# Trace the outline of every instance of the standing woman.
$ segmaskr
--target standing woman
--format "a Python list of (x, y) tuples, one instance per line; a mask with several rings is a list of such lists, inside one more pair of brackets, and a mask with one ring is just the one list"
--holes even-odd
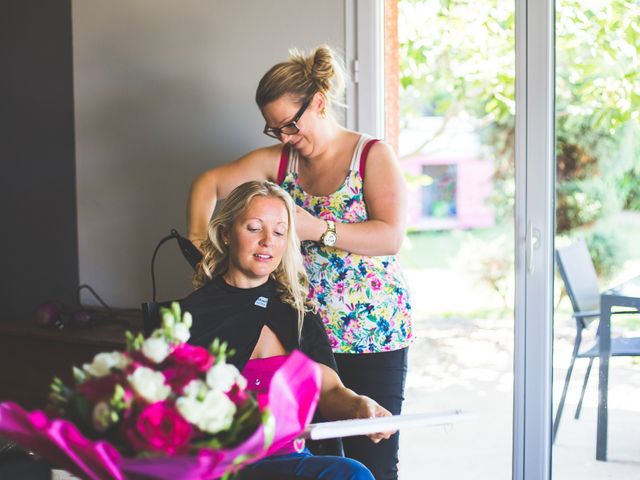
[[(393, 150), (385, 143), (343, 127), (336, 120), (332, 107), (340, 96), (343, 85), (342, 71), (329, 47), (321, 46), (307, 56), (293, 50), (289, 59), (272, 67), (260, 80), (256, 94), (256, 101), (266, 122), (264, 133), (279, 140), (280, 144), (255, 150), (233, 162), (204, 172), (193, 184), (189, 201), (189, 238), (198, 247), (206, 237), (207, 227), (217, 200), (226, 197), (237, 185), (250, 180), (271, 180), (282, 186), (293, 198), (297, 206), (295, 222), (310, 283), (309, 297), (316, 302), (336, 358), (341, 379), (347, 387), (372, 398), (395, 415), (401, 412), (407, 365), (407, 349), (412, 339), (411, 315), (407, 289), (396, 256), (404, 236), (406, 211), (406, 187)], [(365, 437), (344, 438), (345, 454), (368, 465), (377, 480), (397, 478), (398, 448), (399, 437), (397, 433), (387, 441), (373, 444)]]

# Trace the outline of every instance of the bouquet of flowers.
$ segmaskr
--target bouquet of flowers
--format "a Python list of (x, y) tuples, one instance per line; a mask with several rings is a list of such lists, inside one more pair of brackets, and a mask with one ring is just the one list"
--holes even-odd
[(90, 363), (74, 369), (75, 387), (69, 387), (56, 378), (52, 385), (50, 413), (63, 418), (51, 419), (42, 411), (27, 412), (17, 405), (9, 402), (0, 404), (0, 434), (31, 450), (65, 469), (93, 479), (156, 478), (219, 478), (272, 453), (296, 438), (310, 421), (318, 401), (320, 380), (318, 367), (300, 352), (294, 352), (274, 376), (267, 394), (257, 399), (247, 388), (247, 382), (238, 370), (225, 359), (234, 352), (227, 351), (227, 345), (215, 340), (209, 350), (188, 344), (191, 315), (187, 312), (181, 314), (178, 303), (173, 303), (170, 309), (162, 309), (162, 326), (147, 339), (127, 333), (127, 347), (125, 352), (98, 353)]

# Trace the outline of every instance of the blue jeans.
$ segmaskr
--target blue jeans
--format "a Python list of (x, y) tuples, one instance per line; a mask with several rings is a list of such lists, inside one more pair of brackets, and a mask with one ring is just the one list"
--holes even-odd
[(333, 456), (313, 456), (306, 447), (302, 452), (268, 457), (257, 462), (244, 469), (243, 473), (248, 474), (248, 478), (259, 478), (263, 480), (277, 479), (281, 480), (288, 479), (349, 480), (374, 480), (373, 474), (362, 464), (355, 460), (343, 457)]

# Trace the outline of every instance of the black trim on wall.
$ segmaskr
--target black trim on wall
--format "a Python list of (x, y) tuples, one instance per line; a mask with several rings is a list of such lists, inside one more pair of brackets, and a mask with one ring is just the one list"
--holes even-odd
[(51, 299), (72, 302), (79, 275), (78, 260), (73, 87), (72, 21), (70, 0), (10, 0), (2, 2), (0, 17), (0, 282), (0, 321), (29, 320), (32, 311), (39, 302)]

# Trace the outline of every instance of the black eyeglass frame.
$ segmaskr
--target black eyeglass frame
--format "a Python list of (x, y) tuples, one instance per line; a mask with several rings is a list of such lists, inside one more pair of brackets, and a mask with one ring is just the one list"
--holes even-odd
[[(291, 121), (280, 127), (268, 127), (266, 124), (263, 133), (272, 138), (279, 140), (281, 139), (283, 133), (287, 135), (293, 135), (297, 134), (300, 130), (297, 123), (305, 112), (310, 104), (313, 96), (305, 100), (300, 108)], [(291, 130), (288, 132), (284, 130), (290, 129)]]

